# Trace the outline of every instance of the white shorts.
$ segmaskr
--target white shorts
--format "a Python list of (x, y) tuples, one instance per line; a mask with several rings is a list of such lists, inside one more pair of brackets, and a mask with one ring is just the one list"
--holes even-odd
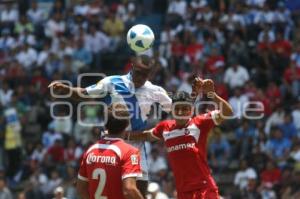
[(143, 142), (131, 141), (127, 141), (128, 144), (130, 144), (135, 147), (139, 149), (141, 156), (141, 161), (142, 173), (142, 177), (138, 177), (137, 180), (146, 181), (150, 180), (149, 179), (149, 175), (148, 172), (149, 174), (148, 162), (146, 150), (145, 143)]

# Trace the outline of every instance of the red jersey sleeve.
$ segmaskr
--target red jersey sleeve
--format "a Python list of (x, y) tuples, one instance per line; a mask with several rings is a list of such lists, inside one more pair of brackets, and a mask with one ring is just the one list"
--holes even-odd
[(87, 173), (86, 162), (87, 154), (85, 153), (82, 158), (81, 161), (81, 162), (78, 175), (78, 179), (83, 180), (81, 181), (86, 181), (87, 183), (88, 179)]
[(219, 110), (215, 110), (210, 112), (209, 112), (205, 114), (194, 117), (194, 122), (199, 129), (204, 130), (204, 132), (208, 133), (215, 125), (218, 125), (217, 120), (216, 120), (220, 112)]
[(160, 123), (156, 125), (152, 131), (152, 135), (155, 137), (159, 138), (160, 139), (164, 138), (163, 137), (162, 135), (165, 128), (165, 122), (160, 122)]
[(137, 149), (133, 149), (129, 151), (129, 152), (125, 154), (123, 158), (122, 173), (122, 179), (124, 179), (130, 177), (142, 177), (141, 164), (141, 159), (139, 151)]

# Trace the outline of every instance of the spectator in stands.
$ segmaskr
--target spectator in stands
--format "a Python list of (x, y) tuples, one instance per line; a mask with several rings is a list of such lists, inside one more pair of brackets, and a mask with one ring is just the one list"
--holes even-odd
[(259, 192), (258, 191), (257, 180), (252, 178), (248, 179), (248, 180), (246, 188), (241, 191), (241, 198), (246, 199), (261, 199), (261, 196)]
[[(251, 182), (256, 181), (257, 177), (257, 173), (256, 172), (252, 167), (248, 166), (248, 162), (246, 160), (242, 160), (240, 163), (240, 170), (235, 174), (234, 181), (234, 185), (238, 187), (240, 190), (244, 190), (247, 189), (249, 182)], [(250, 186), (252, 186), (251, 184)]]
[[(58, 36), (63, 35), (66, 29), (66, 24), (64, 20), (62, 19), (62, 15), (58, 12), (54, 14), (53, 17), (48, 20), (45, 28), (45, 32), (46, 36), (47, 36), (53, 39), (54, 38)], [(59, 2), (58, 0), (57, 2)]]
[(61, 185), (62, 181), (62, 179), (57, 171), (58, 170), (52, 170), (50, 174), (50, 178), (45, 189), (46, 197), (48, 194), (48, 197), (54, 192), (57, 187)]
[(87, 50), (93, 54), (93, 58), (94, 64), (93, 62), (94, 67), (100, 67), (101, 59), (101, 53), (105, 52), (109, 47), (110, 42), (110, 38), (105, 34), (99, 30), (97, 30), (95, 26), (91, 26), (90, 28), (89, 26), (89, 33), (85, 38), (85, 46)]
[(291, 182), (286, 190), (281, 194), (281, 198), (284, 199), (295, 198), (299, 198), (300, 196), (300, 192), (298, 187), (300, 186), (300, 172), (298, 171), (296, 171), (292, 177), (291, 175), (292, 179)]
[(283, 133), (283, 137), (288, 138), (286, 139), (292, 140), (297, 137), (297, 130), (293, 122), (293, 120), (292, 116), (288, 113), (287, 112), (284, 116), (284, 122), (281, 124), (277, 126), (281, 129), (281, 130)]
[(269, 160), (266, 165), (265, 169), (261, 172), (260, 176), (261, 180), (261, 182), (264, 186), (265, 183), (265, 185), (273, 187), (273, 186), (278, 184), (280, 182), (281, 178), (281, 171), (272, 160)]
[(282, 167), (283, 166), (286, 164), (286, 160), (288, 159), (288, 155), (290, 151), (291, 147), (291, 141), (283, 136), (283, 132), (279, 128), (275, 127), (273, 127), (271, 134), (271, 139), (267, 141), (266, 147), (267, 153), (271, 159), (275, 160), (278, 164), (278, 165)]
[(300, 134), (300, 123), (296, 121), (300, 121), (300, 101), (298, 101), (298, 102), (295, 106), (292, 112), (293, 121), (295, 126), (296, 126), (298, 137)]
[(47, 15), (45, 11), (40, 8), (39, 7), (36, 0), (32, 0), (34, 1), (31, 1), (31, 6), (29, 10), (28, 10), (26, 14), (27, 14), (27, 16), (31, 22), (35, 25), (39, 25), (40, 24), (46, 19)]
[(65, 159), (64, 153), (64, 149), (63, 144), (61, 139), (56, 139), (54, 145), (49, 148), (47, 152), (45, 157), (45, 161), (46, 165), (52, 166), (56, 165), (60, 165), (64, 163)]
[(293, 165), (295, 169), (299, 170), (300, 168), (300, 142), (298, 142), (300, 141), (296, 142), (292, 148), (290, 155), (290, 157), (294, 163)]
[(235, 137), (237, 142), (236, 147), (237, 145), (236, 152), (238, 154), (237, 158), (242, 159), (246, 157), (250, 154), (258, 135), (255, 134), (255, 128), (251, 126), (251, 124), (245, 118), (244, 120), (243, 118), (241, 127), (236, 130), (235, 133)]
[(103, 27), (103, 31), (111, 38), (109, 50), (114, 51), (116, 50), (118, 46), (121, 41), (121, 38), (123, 38), (124, 28), (124, 22), (116, 16), (115, 10), (112, 10), (109, 14), (107, 19), (104, 22)]
[(167, 170), (167, 164), (165, 161), (164, 157), (162, 157), (159, 153), (158, 149), (155, 148), (151, 150), (151, 155), (149, 159), (149, 170), (151, 178), (154, 181), (159, 181), (166, 176)]
[(1, 33), (2, 37), (0, 37), (0, 49), (1, 49), (5, 51), (7, 51), (13, 48), (17, 45), (17, 42), (15, 38), (10, 34), (10, 30), (7, 28), (3, 28)]
[(291, 60), (295, 65), (297, 68), (300, 68), (300, 47), (299, 43), (295, 43), (294, 50), (292, 54), (291, 55)]
[(85, 67), (89, 66), (92, 62), (92, 56), (91, 52), (88, 51), (84, 46), (84, 41), (82, 40), (78, 40), (76, 43), (77, 45), (74, 51), (73, 56), (74, 60), (74, 64), (76, 68), (75, 72), (82, 68)]
[(241, 119), (244, 115), (245, 117), (245, 109), (248, 107), (247, 104), (249, 102), (249, 98), (244, 94), (242, 94), (241, 88), (235, 88), (234, 91), (234, 96), (233, 96), (229, 98), (229, 102), (233, 109), (234, 113), (234, 118), (236, 118)]
[(13, 196), (11, 192), (7, 186), (6, 183), (5, 179), (2, 177), (0, 177), (0, 199), (13, 199)]
[(34, 48), (30, 47), (28, 43), (24, 43), (20, 48), (20, 51), (16, 56), (17, 61), (26, 69), (24, 70), (29, 70), (33, 69), (37, 60), (37, 52)]
[(52, 199), (66, 199), (68, 198), (64, 197), (64, 191), (63, 187), (59, 186), (60, 187), (55, 188), (54, 193), (54, 198)]
[(265, 129), (264, 129), (266, 134), (269, 135), (270, 135), (271, 127), (274, 126), (278, 125), (283, 124), (284, 120), (284, 117), (285, 113), (283, 109), (280, 105), (278, 105), (272, 114), (268, 118), (265, 125)]
[(13, 3), (14, 2), (7, 2), (3, 10), (1, 10), (0, 20), (1, 24), (1, 28), (7, 28), (12, 32), (14, 25), (18, 20), (19, 18), (19, 14), (18, 10), (14, 8)]
[(67, 144), (67, 147), (64, 152), (65, 152), (64, 157), (65, 155), (65, 160), (67, 164), (74, 165), (79, 161), (83, 153), (83, 151), (81, 147), (77, 146), (76, 145), (75, 140), (71, 139), (70, 139)]
[(10, 104), (13, 93), (13, 90), (10, 88), (8, 83), (7, 82), (3, 82), (1, 86), (0, 84), (0, 101), (2, 106), (8, 106), (6, 105)]
[(79, 15), (86, 16), (87, 15), (89, 10), (89, 6), (86, 2), (85, 0), (80, 0), (79, 3), (76, 4), (74, 8), (74, 13), (75, 15)]
[(26, 15), (22, 15), (21, 14), (20, 19), (15, 25), (14, 31), (16, 34), (20, 34), (26, 32), (30, 33), (34, 32), (34, 27), (31, 21), (28, 21), (27, 17)]
[(147, 188), (149, 194), (147, 195), (147, 199), (169, 199), (169, 197), (164, 193), (160, 191), (160, 189), (159, 184), (158, 184), (154, 182), (150, 183), (149, 182), (148, 188), (148, 190)]
[(227, 167), (229, 163), (230, 159), (230, 146), (228, 140), (223, 136), (221, 135), (223, 134), (219, 128), (215, 128), (214, 130), (213, 128), (213, 133), (209, 146), (209, 154), (211, 158), (212, 166), (212, 168), (218, 172), (219, 173), (223, 171), (225, 167)]
[(38, 143), (35, 148), (31, 156), (31, 160), (34, 161), (38, 162), (38, 164), (40, 164), (44, 161), (46, 153), (47, 153), (47, 151), (41, 143)]
[(237, 87), (241, 87), (245, 85), (245, 84), (249, 79), (249, 74), (246, 68), (240, 65), (239, 65), (237, 61), (234, 61), (231, 67), (228, 68), (225, 72), (224, 78), (224, 82), (227, 83), (230, 88), (233, 89)]

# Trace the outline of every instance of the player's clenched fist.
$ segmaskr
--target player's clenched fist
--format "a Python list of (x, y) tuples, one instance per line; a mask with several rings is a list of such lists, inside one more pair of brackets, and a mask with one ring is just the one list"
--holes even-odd
[(214, 84), (213, 80), (209, 79), (202, 80), (201, 78), (197, 77), (196, 77), (193, 82), (192, 86), (193, 94), (195, 95), (199, 95), (201, 92), (209, 97), (209, 96), (214, 94), (215, 92)]
[(200, 93), (203, 85), (203, 80), (201, 78), (197, 77), (193, 80), (192, 87), (192, 97), (196, 98)]
[(215, 92), (214, 84), (213, 80), (209, 79), (205, 79), (204, 81), (203, 79), (202, 86), (202, 92), (205, 94), (210, 94)]

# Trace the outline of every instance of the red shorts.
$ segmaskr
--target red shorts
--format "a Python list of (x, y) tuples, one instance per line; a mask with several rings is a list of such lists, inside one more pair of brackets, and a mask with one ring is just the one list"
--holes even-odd
[(219, 194), (218, 189), (212, 188), (207, 188), (207, 189), (191, 191), (192, 192), (186, 192), (178, 193), (178, 199), (219, 199)]

